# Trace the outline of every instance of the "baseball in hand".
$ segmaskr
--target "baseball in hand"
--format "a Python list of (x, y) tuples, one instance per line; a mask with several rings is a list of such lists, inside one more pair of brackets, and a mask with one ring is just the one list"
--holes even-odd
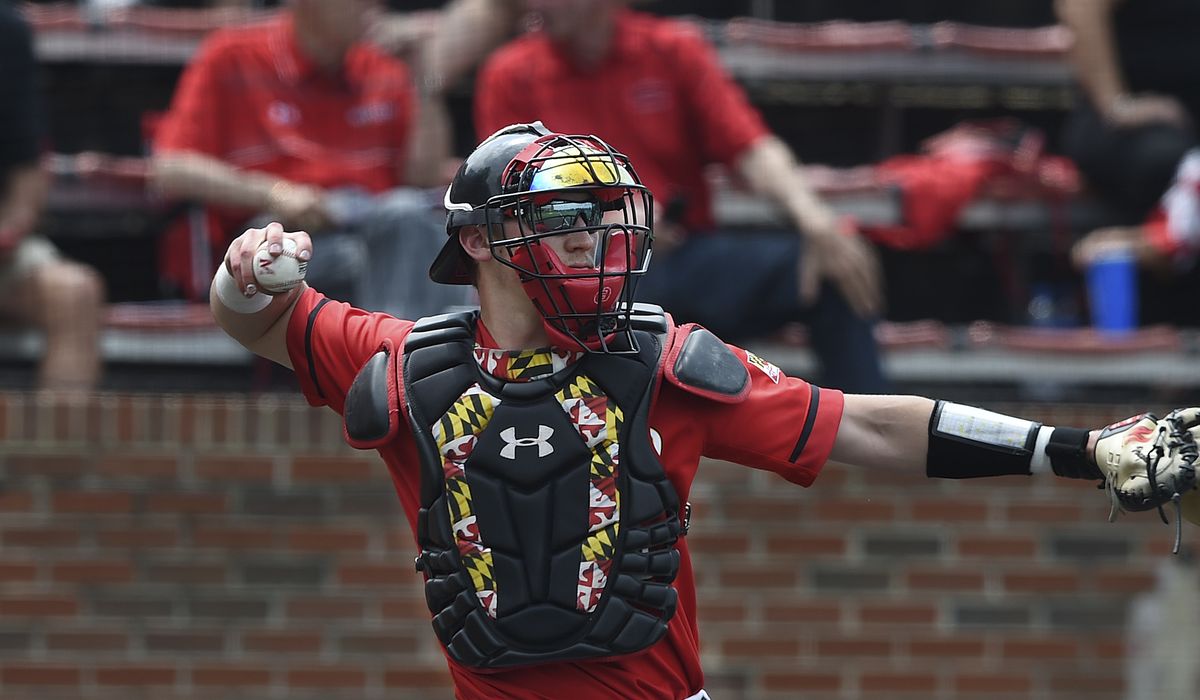
[(308, 261), (301, 261), (296, 256), (297, 244), (293, 240), (285, 238), (282, 242), (283, 251), (277, 256), (272, 256), (268, 251), (268, 244), (264, 241), (257, 250), (254, 259), (254, 275), (260, 290), (270, 294), (284, 293), (300, 284), (304, 279)]

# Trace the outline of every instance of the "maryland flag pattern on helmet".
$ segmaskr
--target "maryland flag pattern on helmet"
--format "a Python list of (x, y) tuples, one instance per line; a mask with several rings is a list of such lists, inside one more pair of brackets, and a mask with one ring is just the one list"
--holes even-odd
[(441, 419), (432, 426), (432, 433), (443, 461), (444, 482), (451, 527), (464, 568), (469, 572), (477, 598), (490, 617), (495, 618), (497, 614), (496, 588), (491, 549), (483, 545), (473, 509), (471, 494), (464, 467), (476, 444), (478, 436), (487, 426), (499, 401), (475, 384), (466, 390)]
[(619, 462), (619, 435), (623, 422), (623, 413), (593, 380), (581, 374), (555, 395), (571, 422), (592, 453), (590, 465), (589, 512), (589, 534), (582, 545), (577, 592), (577, 609), (588, 614), (595, 609), (606, 586), (619, 533), (620, 497), (616, 484)]
[(589, 185), (612, 186), (633, 185), (638, 183), (626, 167), (610, 154), (591, 147), (570, 144), (553, 148), (545, 148), (534, 160), (536, 170), (527, 189), (534, 192)]

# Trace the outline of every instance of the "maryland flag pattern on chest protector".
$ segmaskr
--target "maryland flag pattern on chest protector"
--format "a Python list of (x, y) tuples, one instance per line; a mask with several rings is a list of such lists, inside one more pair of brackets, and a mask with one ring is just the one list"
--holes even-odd
[(658, 372), (661, 337), (649, 331), (638, 332), (639, 352), (620, 355), (585, 354), (581, 359), (488, 351), (473, 347), (475, 316), (463, 313), (420, 321), (406, 343), (403, 368), (404, 394), (422, 465), (418, 568), (426, 575), (426, 594), (438, 638), (455, 661), (480, 669), (619, 655), (643, 649), (664, 636), (678, 597), (671, 583), (679, 569), (679, 554), (674, 545), (680, 533), (679, 501), (648, 439), (647, 413)]

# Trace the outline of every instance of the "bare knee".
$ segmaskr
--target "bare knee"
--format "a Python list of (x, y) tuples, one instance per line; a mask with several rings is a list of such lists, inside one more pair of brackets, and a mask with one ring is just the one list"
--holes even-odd
[(82, 328), (97, 327), (106, 297), (106, 289), (102, 277), (93, 269), (85, 265), (70, 261), (57, 261), (40, 267), (33, 275), (40, 307), (37, 314), (44, 326), (55, 327), (67, 324)]

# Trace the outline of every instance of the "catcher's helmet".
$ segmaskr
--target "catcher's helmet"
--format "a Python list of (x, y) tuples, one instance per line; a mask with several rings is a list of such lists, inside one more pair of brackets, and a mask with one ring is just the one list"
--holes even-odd
[[(536, 122), (505, 127), (485, 140), (463, 163), (445, 194), (448, 241), (429, 270), (432, 280), (450, 284), (470, 284), (472, 268), (456, 234), (463, 225), (485, 226), (493, 258), (518, 272), (524, 289), (543, 317), (547, 331), (554, 343), (610, 352), (630, 345), (613, 342), (617, 334), (628, 334), (635, 279), (645, 272), (650, 257), (652, 197), (639, 180), (628, 159), (596, 136), (574, 136), (555, 133)], [(591, 266), (567, 266), (545, 242), (547, 238), (582, 233), (594, 238), (594, 252)]]

